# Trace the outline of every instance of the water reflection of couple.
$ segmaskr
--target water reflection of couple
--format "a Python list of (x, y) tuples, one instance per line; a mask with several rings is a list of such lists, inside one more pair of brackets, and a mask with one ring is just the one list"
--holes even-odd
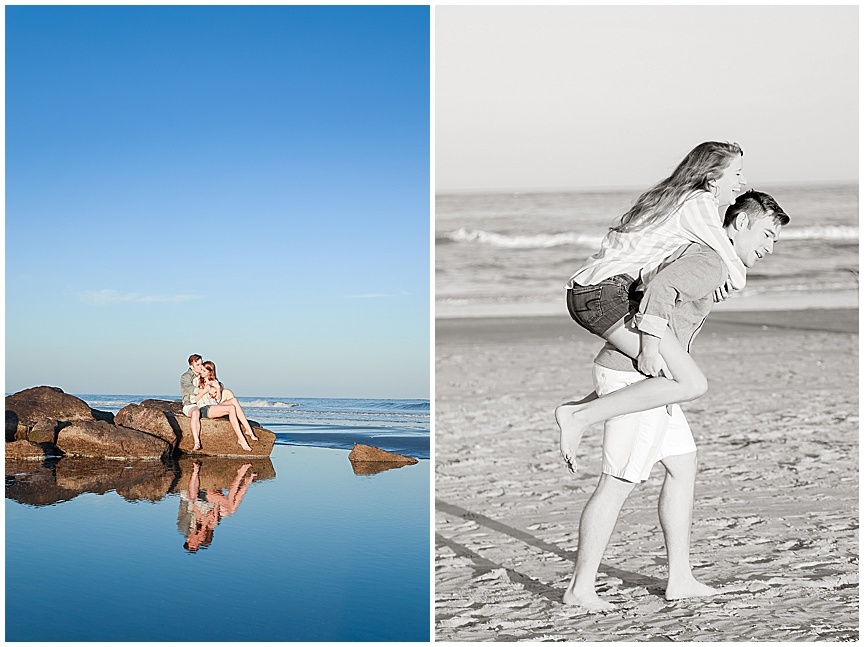
[(238, 468), (236, 476), (230, 486), (227, 496), (219, 489), (211, 488), (204, 490), (200, 489), (200, 461), (194, 461), (193, 470), (187, 489), (181, 493), (181, 500), (178, 516), (178, 529), (187, 537), (183, 547), (190, 552), (195, 552), (202, 546), (206, 548), (212, 541), (214, 531), (220, 520), (233, 514), (239, 506), (245, 494), (257, 473), (253, 472), (247, 475), (252, 464), (247, 463)]
[(217, 379), (215, 364), (211, 361), (202, 361), (201, 355), (193, 354), (188, 359), (190, 368), (181, 377), (180, 385), (182, 397), (183, 413), (190, 418), (190, 426), (194, 441), (193, 451), (201, 450), (201, 418), (217, 418), (227, 416), (231, 425), (237, 436), (240, 447), (247, 451), (252, 451), (241, 430), (241, 425), (246, 429), (246, 433), (251, 440), (258, 440), (251, 427), (242, 408), (231, 390), (225, 388)]

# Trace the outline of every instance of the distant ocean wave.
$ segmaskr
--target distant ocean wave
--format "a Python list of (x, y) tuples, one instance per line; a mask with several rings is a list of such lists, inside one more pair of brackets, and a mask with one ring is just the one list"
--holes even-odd
[(291, 408), (299, 405), (296, 403), (287, 403), (279, 401), (275, 401), (275, 402), (262, 399), (247, 400), (243, 398), (239, 398), (241, 405), (251, 408), (275, 408), (279, 409), (284, 408)]
[(400, 412), (364, 411), (348, 411), (340, 409), (320, 410), (303, 408), (295, 411), (297, 416), (337, 416), (341, 418), (371, 419), (386, 418), (409, 418), (428, 419), (430, 414), (427, 412), (422, 413)]
[[(522, 235), (512, 235), (477, 229), (461, 228), (439, 236), (437, 240), (458, 243), (474, 243), (494, 247), (514, 249), (537, 249), (571, 245), (586, 247), (598, 247), (606, 233), (569, 233)], [(782, 240), (842, 240), (857, 241), (859, 237), (859, 227), (839, 225), (819, 225), (796, 228), (790, 227), (783, 230)]]
[(428, 413), (430, 410), (430, 403), (428, 400), (420, 401), (382, 401), (382, 408), (395, 410), (396, 411), (415, 411)]
[(509, 235), (480, 230), (461, 228), (457, 230), (444, 235), (445, 239), (459, 243), (478, 243), (496, 247), (529, 249), (538, 248), (549, 248), (565, 245), (598, 246), (604, 235), (571, 233), (527, 235)]
[(838, 225), (834, 226), (827, 225), (825, 226), (813, 226), (797, 228), (794, 227), (784, 228), (780, 240), (858, 240), (859, 236), (859, 227), (855, 226), (842, 226)]

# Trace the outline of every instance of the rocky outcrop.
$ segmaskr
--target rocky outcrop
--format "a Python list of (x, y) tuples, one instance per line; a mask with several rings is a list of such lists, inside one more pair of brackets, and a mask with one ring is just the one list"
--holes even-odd
[[(64, 454), (119, 459), (135, 458), (146, 459), (168, 458), (177, 452), (216, 456), (270, 456), (276, 435), (250, 420), (258, 440), (247, 439), (252, 449), (251, 453), (241, 449), (228, 418), (202, 420), (202, 449), (193, 452), (194, 441), (191, 434), (190, 419), (183, 414), (181, 401), (149, 399), (139, 404), (129, 404), (115, 414), (92, 409), (82, 400), (55, 387), (39, 386), (6, 397), (6, 442), (27, 441), (43, 446), (54, 445), (42, 454)], [(38, 453), (24, 444), (7, 450), (7, 457), (29, 456), (35, 458)]]
[(405, 456), (398, 454), (385, 451), (373, 446), (359, 444), (355, 444), (349, 455), (349, 460), (361, 462), (396, 462), (404, 464), (415, 464), (419, 461), (414, 458)]
[(173, 450), (178, 444), (178, 436), (172, 424), (165, 412), (159, 409), (135, 404), (129, 404), (114, 415), (114, 424), (148, 433), (161, 439), (170, 444)]
[(23, 424), (31, 428), (40, 421), (48, 418), (58, 421), (72, 422), (77, 421), (93, 421), (94, 417), (89, 406), (83, 400), (65, 393), (58, 387), (40, 386), (21, 391), (5, 398), (6, 410), (14, 412), (18, 419), (18, 423)]
[(139, 431), (101, 421), (84, 421), (75, 423), (59, 431), (56, 445), (65, 455), (96, 457), (111, 459), (134, 459), (157, 460), (170, 456), (173, 447), (161, 438)]
[(398, 468), (407, 465), (417, 464), (417, 459), (386, 451), (369, 445), (355, 444), (348, 456), (355, 474), (365, 475), (374, 474), (390, 469)]

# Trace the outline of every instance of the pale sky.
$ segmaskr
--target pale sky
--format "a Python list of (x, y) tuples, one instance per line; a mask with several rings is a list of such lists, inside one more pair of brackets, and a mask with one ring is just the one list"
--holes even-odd
[(745, 173), (752, 183), (822, 182), (858, 180), (858, 6), (543, 6), (437, 6), (435, 14), (435, 147), (436, 191), (500, 189), (542, 189), (596, 187), (645, 187), (667, 176), (693, 146), (706, 140), (737, 141), (745, 151)]

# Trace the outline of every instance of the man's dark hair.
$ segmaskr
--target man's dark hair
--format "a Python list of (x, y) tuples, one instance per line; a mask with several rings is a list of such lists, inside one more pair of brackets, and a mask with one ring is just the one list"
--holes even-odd
[(776, 224), (783, 226), (789, 223), (790, 219), (773, 197), (766, 193), (754, 190), (750, 190), (738, 196), (734, 204), (727, 208), (724, 219), (724, 227), (730, 225), (735, 219), (739, 213), (744, 213), (748, 220), (748, 228), (752, 228), (754, 222), (763, 217), (772, 216)]
[(197, 354), (193, 354), (188, 358), (188, 362), (190, 366), (194, 362), (202, 359), (203, 358), (199, 355)]

